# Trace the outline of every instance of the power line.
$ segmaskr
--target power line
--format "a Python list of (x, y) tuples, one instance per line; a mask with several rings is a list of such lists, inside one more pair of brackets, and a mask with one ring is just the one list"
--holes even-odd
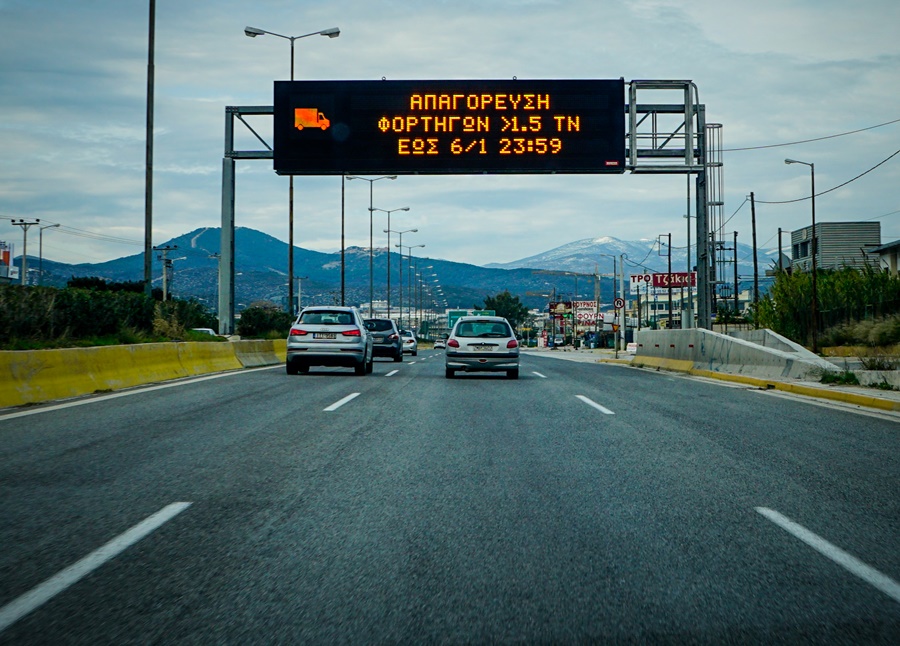
[[(816, 194), (815, 197), (821, 196), (843, 187), (857, 180), (876, 169), (900, 153), (899, 149), (892, 154), (871, 168), (851, 179), (841, 184)], [(759, 204), (783, 204), (794, 203), (811, 199), (813, 196), (808, 196), (792, 200), (780, 201), (772, 201), (754, 200)]]
[(825, 140), (835, 138), (866, 131), (900, 122), (900, 118), (887, 122), (868, 127), (842, 133), (815, 138), (811, 139), (785, 143), (739, 148), (725, 149), (721, 152), (731, 152), (755, 150), (789, 146)]

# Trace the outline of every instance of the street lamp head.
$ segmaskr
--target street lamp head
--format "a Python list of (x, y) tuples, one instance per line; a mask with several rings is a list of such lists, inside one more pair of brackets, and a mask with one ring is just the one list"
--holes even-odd
[(266, 33), (265, 31), (257, 28), (247, 26), (244, 31), (245, 35), (249, 37), (254, 37), (262, 35)]
[(400, 209), (397, 210), (408, 211), (410, 210), (410, 207), (404, 207)]
[(323, 36), (326, 36), (330, 38), (337, 38), (340, 34), (340, 29), (336, 27), (320, 31), (319, 34)]

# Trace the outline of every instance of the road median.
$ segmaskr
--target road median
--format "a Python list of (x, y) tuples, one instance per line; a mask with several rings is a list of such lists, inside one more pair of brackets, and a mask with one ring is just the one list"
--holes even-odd
[(225, 371), (276, 364), (284, 360), (285, 340), (242, 340), (224, 343), (178, 342), (26, 351), (0, 351), (0, 407), (9, 407), (77, 397), (99, 392), (114, 391), (150, 383)]

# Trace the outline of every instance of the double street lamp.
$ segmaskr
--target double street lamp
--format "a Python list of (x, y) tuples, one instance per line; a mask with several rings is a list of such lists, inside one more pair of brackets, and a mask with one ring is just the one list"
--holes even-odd
[(373, 178), (368, 178), (357, 176), (347, 176), (346, 180), (354, 180), (358, 179), (370, 182), (370, 198), (369, 211), (370, 229), (369, 252), (369, 282), (370, 286), (369, 313), (370, 318), (375, 316), (373, 307), (374, 299), (373, 248), (373, 210), (373, 186), (374, 182), (384, 179), (394, 180), (398, 179), (396, 175), (384, 176)]
[(409, 211), (411, 207), (403, 207), (395, 209), (387, 210), (377, 208), (372, 209), (369, 211), (378, 211), (386, 213), (388, 217), (387, 224), (388, 228), (383, 231), (388, 234), (387, 253), (387, 294), (386, 298), (387, 314), (387, 318), (390, 318), (391, 292), (391, 273), (390, 250), (390, 235), (391, 231), (390, 226), (390, 214), (396, 211)]
[(411, 291), (412, 275), (413, 271), (412, 266), (412, 249), (417, 248), (424, 248), (425, 244), (414, 245), (410, 246), (403, 245), (401, 240), (401, 244), (395, 245), (401, 248), (400, 279), (400, 322), (402, 328), (402, 297), (403, 289), (402, 266), (402, 249), (407, 248), (408, 266), (408, 282), (410, 286), (409, 293), (410, 304), (408, 307), (408, 323), (412, 325), (411, 298)]
[[(340, 36), (340, 29), (336, 27), (313, 32), (298, 36), (287, 36), (249, 26), (244, 29), (245, 35), (252, 38), (266, 34), (289, 40), (291, 45), (291, 71), (290, 80), (293, 81), (295, 64), (294, 58), (294, 41), (311, 36), (318, 35), (334, 38)], [(289, 239), (288, 262), (288, 277), (294, 277), (294, 178), (291, 174), (289, 188)], [(288, 279), (288, 311), (293, 314), (293, 278)]]
[(811, 176), (811, 209), (812, 213), (811, 220), (811, 277), (812, 301), (811, 305), (812, 313), (812, 352), (818, 353), (818, 321), (817, 284), (816, 280), (817, 270), (817, 260), (816, 256), (817, 250), (816, 225), (815, 214), (815, 194), (814, 163), (810, 163), (792, 159), (785, 159), (785, 164), (801, 164), (809, 167)]

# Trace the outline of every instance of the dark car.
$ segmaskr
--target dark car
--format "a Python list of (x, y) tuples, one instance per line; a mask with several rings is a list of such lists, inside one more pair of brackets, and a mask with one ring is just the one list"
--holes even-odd
[(364, 319), (365, 327), (369, 331), (373, 338), (373, 356), (391, 357), (395, 362), (401, 362), (403, 359), (403, 350), (400, 333), (395, 323), (392, 319), (379, 319)]

